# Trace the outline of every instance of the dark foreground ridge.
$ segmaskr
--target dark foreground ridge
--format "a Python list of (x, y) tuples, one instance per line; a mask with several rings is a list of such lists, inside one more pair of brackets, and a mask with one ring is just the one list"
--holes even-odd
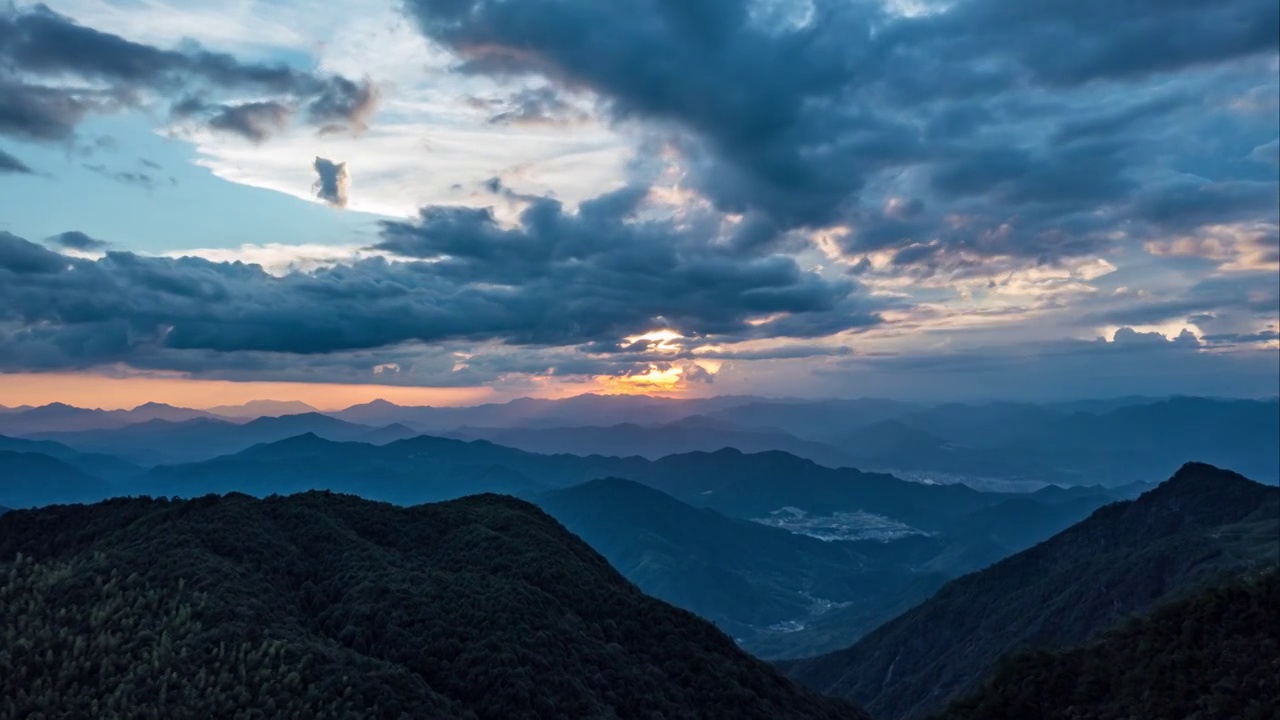
[(1280, 561), (1280, 488), (1258, 484), (1235, 473), (1199, 463), (1188, 463), (1166, 482), (1137, 499), (1105, 506), (1083, 521), (1036, 546), (947, 584), (929, 600), (880, 627), (847, 649), (819, 657), (781, 664), (789, 674), (821, 692), (857, 700), (883, 720), (920, 717), (936, 712), (986, 679), (1001, 657), (1024, 648), (1059, 649), (1083, 643), (1126, 618), (1250, 574), (1273, 570)]
[(1023, 720), (1030, 717), (1045, 720), (1126, 720), (1130, 718), (1239, 718), (1243, 720), (1271, 720), (1280, 706), (1280, 625), (1274, 616), (1280, 605), (1280, 576), (1273, 572), (1253, 582), (1232, 584), (1162, 608), (1147, 617), (1105, 634), (1095, 643), (1063, 652), (1024, 652), (1007, 659), (980, 691), (957, 702), (934, 720)]
[(504, 496), (481, 495), (441, 504), (402, 508), (340, 495), (317, 492), (259, 500), (240, 495), (180, 501), (133, 499), (5, 513), (0, 524), (0, 717), (236, 717), (345, 718), (866, 718), (857, 707), (810, 693), (743, 652), (710, 623), (640, 593), (588, 546), (532, 505)]

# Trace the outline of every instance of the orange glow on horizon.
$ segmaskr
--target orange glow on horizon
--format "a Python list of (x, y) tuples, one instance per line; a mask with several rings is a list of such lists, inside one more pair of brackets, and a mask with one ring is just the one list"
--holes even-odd
[(335, 410), (379, 399), (406, 405), (454, 406), (479, 404), (496, 400), (493, 389), (484, 387), (442, 388), (285, 382), (241, 382), (152, 377), (112, 377), (82, 373), (35, 373), (13, 374), (0, 373), (0, 406), (40, 405), (59, 402), (81, 407), (106, 409), (129, 409), (148, 402), (158, 402), (182, 407), (197, 408), (242, 404), (254, 400), (302, 401), (320, 410)]

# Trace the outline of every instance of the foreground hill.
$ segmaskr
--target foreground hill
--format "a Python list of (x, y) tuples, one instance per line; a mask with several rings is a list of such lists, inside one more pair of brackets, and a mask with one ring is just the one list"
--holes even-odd
[(531, 504), (491, 495), (403, 509), (324, 492), (283, 498), (209, 497), (189, 501), (115, 500), (92, 506), (60, 506), (0, 515), (0, 626), (8, 652), (0, 653), (0, 714), (11, 716), (231, 717), (250, 710), (289, 717), (436, 718), (864, 718), (856, 707), (809, 693), (736, 648), (732, 641), (706, 622), (642, 594), (585, 544)]
[(1079, 718), (1122, 720), (1129, 718), (1240, 718), (1244, 720), (1271, 720), (1280, 706), (1280, 626), (1274, 614), (1280, 605), (1280, 576), (1273, 572), (1257, 580), (1225, 586), (1156, 610), (1152, 615), (1109, 632), (1089, 645), (1061, 652), (1023, 652), (1008, 659), (978, 692), (954, 703), (934, 720), (1072, 720)]
[(1186, 464), (1173, 478), (1136, 500), (1104, 506), (1086, 520), (1028, 550), (947, 584), (930, 600), (881, 627), (846, 650), (786, 665), (788, 673), (820, 691), (859, 700), (879, 719), (914, 718), (936, 710), (983, 679), (1002, 655), (1026, 646), (1056, 648), (1082, 642), (1131, 614), (1145, 612), (1160, 603), (1255, 568), (1273, 567), (1277, 562), (1276, 538), (1280, 535), (1280, 488), (1261, 485), (1236, 474), (1201, 464)]

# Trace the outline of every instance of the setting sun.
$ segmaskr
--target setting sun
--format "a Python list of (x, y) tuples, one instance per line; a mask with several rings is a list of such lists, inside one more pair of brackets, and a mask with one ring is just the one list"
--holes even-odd
[(664, 369), (651, 364), (646, 372), (619, 376), (600, 376), (595, 379), (611, 392), (626, 394), (644, 394), (677, 391), (681, 389), (684, 383), (684, 368), (674, 365)]

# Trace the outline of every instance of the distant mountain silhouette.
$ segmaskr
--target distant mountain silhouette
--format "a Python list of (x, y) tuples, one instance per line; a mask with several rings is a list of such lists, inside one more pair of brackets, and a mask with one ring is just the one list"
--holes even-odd
[(106, 482), (86, 474), (73, 466), (55, 458), (38, 453), (0, 450), (0, 503), (6, 507), (21, 508), (52, 503), (72, 503), (98, 500), (110, 492), (110, 487)]
[(706, 399), (677, 399), (632, 395), (611, 395), (586, 394), (557, 400), (522, 398), (507, 402), (468, 407), (415, 407), (401, 406), (382, 400), (351, 407), (331, 414), (347, 421), (373, 425), (402, 423), (423, 431), (446, 432), (466, 427), (501, 428), (524, 427), (569, 427), (610, 425), (626, 422), (644, 425), (667, 423), (692, 415), (709, 414), (717, 410), (753, 402), (758, 398), (726, 396)]
[(78, 408), (62, 403), (53, 403), (48, 405), (0, 414), (0, 434), (19, 435), (48, 432), (71, 432), (122, 427), (126, 425), (154, 420), (166, 420), (176, 422), (211, 416), (207, 412), (176, 407), (159, 403), (147, 403), (130, 410), (114, 410), (110, 411)]
[(928, 406), (920, 404), (870, 398), (846, 400), (791, 401), (765, 400), (728, 407), (708, 413), (713, 416), (743, 427), (779, 429), (805, 439), (822, 441), (857, 428), (900, 417)]
[(1280, 705), (1280, 626), (1274, 613), (1280, 605), (1280, 575), (1272, 571), (1262, 577), (1218, 587), (1156, 610), (1150, 615), (1110, 631), (1089, 644), (1058, 652), (1026, 651), (1007, 658), (980, 690), (954, 703), (935, 720), (1073, 720), (1077, 718), (1270, 718)]
[(537, 508), (512, 498), (484, 495), (443, 504), (400, 508), (345, 496), (313, 493), (285, 498), (211, 497), (188, 501), (119, 500), (88, 507), (59, 507), (0, 515), (0, 577), (6, 578), (0, 620), (6, 647), (40, 647), (1, 659), (0, 692), (13, 716), (232, 717), (257, 713), (287, 717), (438, 718), (704, 718), (856, 720), (867, 716), (851, 704), (814, 695), (742, 651), (709, 623), (643, 594), (589, 547)]
[(236, 418), (251, 419), (261, 417), (276, 417), (280, 416), (313, 413), (320, 412), (315, 408), (303, 402), (298, 401), (255, 400), (239, 405), (225, 405), (207, 408), (207, 413), (228, 418)]
[(1163, 484), (1135, 500), (1106, 505), (1085, 520), (1039, 545), (948, 584), (925, 603), (889, 622), (846, 650), (784, 665), (790, 674), (822, 692), (858, 699), (880, 719), (917, 718), (938, 710), (985, 678), (1001, 655), (1025, 647), (1060, 648), (1084, 641), (1132, 613), (1146, 612), (1156, 605), (1246, 572), (1276, 566), (1276, 538), (1280, 536), (1280, 489), (1255, 483), (1237, 474), (1203, 464), (1189, 463)]
[(948, 404), (904, 414), (895, 418), (819, 436), (842, 451), (854, 466), (865, 469), (942, 475), (979, 485), (981, 480), (1002, 478), (1036, 483), (1120, 485), (1151, 477), (1167, 477), (1189, 458), (1235, 468), (1260, 481), (1272, 484), (1280, 482), (1280, 401), (1228, 400), (1197, 398), (1177, 398), (1155, 401), (1134, 398), (1126, 402), (1099, 402), (1043, 406), (1001, 403), (978, 405)]
[(837, 446), (848, 448), (860, 455), (871, 456), (878, 454), (889, 456), (907, 452), (936, 452), (945, 448), (949, 444), (946, 440), (925, 430), (907, 424), (899, 420), (893, 419), (880, 421), (857, 429), (838, 438)]
[(377, 445), (383, 445), (400, 440), (416, 437), (424, 433), (400, 423), (394, 423), (383, 427), (375, 428), (366, 433), (353, 437), (352, 440)]
[[(979, 492), (962, 485), (927, 485), (852, 469), (833, 469), (778, 451), (750, 454), (731, 449), (668, 456), (660, 459), (535, 454), (482, 441), (469, 442), (422, 435), (378, 445), (350, 441), (328, 443), (323, 437), (368, 439), (382, 431), (315, 414), (259, 419), (242, 425), (207, 419), (178, 423), (157, 421), (110, 430), (56, 436), (84, 451), (109, 450), (143, 461), (158, 462), (157, 455), (199, 457), (238, 450), (215, 458), (157, 468), (121, 483), (115, 492), (186, 496), (233, 491), (262, 495), (326, 488), (404, 504), (433, 501), (479, 492), (505, 492), (521, 496), (610, 476), (644, 483), (694, 507), (708, 507), (732, 518), (777, 521), (773, 515), (789, 507), (806, 514), (806, 522), (848, 527), (881, 524), (894, 536), (904, 533), (935, 533), (969, 547), (967, 564), (993, 560), (1037, 541), (1068, 525), (1090, 509), (1121, 495), (1098, 488), (1073, 505), (1056, 496), (1032, 497)], [(1036, 503), (999, 509), (1000, 503), (1022, 499)], [(286, 453), (287, 462), (270, 457), (271, 453)], [(286, 438), (278, 449), (269, 445), (278, 438)], [(388, 438), (407, 432), (390, 428)], [(856, 517), (836, 517), (841, 513), (865, 513)]]
[(61, 403), (51, 404), (17, 412), (0, 415), (0, 433), (12, 435), (61, 430), (69, 431), (121, 426), (127, 424), (127, 420), (101, 410), (82, 409)]
[(333, 440), (352, 440), (373, 433), (377, 428), (349, 423), (318, 412), (277, 417), (261, 417), (248, 422), (237, 422), (208, 418), (177, 422), (158, 420), (109, 429), (75, 432), (43, 433), (32, 434), (30, 438), (54, 440), (85, 452), (110, 453), (139, 464), (150, 465), (199, 461), (243, 450), (255, 444), (280, 440), (307, 433), (312, 433)]
[(447, 435), (464, 439), (484, 439), (506, 446), (544, 454), (601, 455), (619, 457), (640, 456), (651, 460), (670, 455), (701, 451), (710, 452), (726, 448), (752, 453), (774, 450), (791, 453), (829, 467), (845, 467), (851, 465), (849, 457), (836, 448), (826, 444), (803, 440), (779, 431), (771, 431), (738, 429), (728, 422), (702, 416), (693, 416), (667, 424), (646, 426), (630, 423), (600, 426), (549, 428), (462, 428)]
[(97, 453), (83, 453), (63, 444), (46, 440), (32, 440), (0, 436), (0, 450), (8, 450), (18, 452), (39, 453), (62, 461), (89, 475), (108, 481), (114, 481), (134, 477), (143, 472), (143, 468), (110, 455)]
[[(1048, 484), (1121, 485), (1167, 475), (1190, 458), (1236, 468), (1261, 482), (1280, 483), (1280, 402), (1179, 397), (1159, 399), (1137, 397), (1038, 404), (1027, 403), (927, 404), (875, 399), (831, 400), (774, 400), (745, 396), (692, 399), (587, 394), (559, 400), (523, 399), (471, 407), (407, 407), (380, 400), (328, 414), (353, 424), (376, 428), (394, 425), (405, 428), (369, 436), (378, 443), (422, 433), (490, 439), (528, 450), (656, 458), (669, 454), (734, 448), (748, 452), (783, 451), (832, 467), (854, 467), (936, 482), (962, 482), (981, 489), (1026, 491)], [(127, 411), (86, 410), (58, 403), (0, 413), (0, 435), (71, 440), (47, 434), (112, 429), (157, 419), (178, 422), (206, 417), (242, 423), (257, 415), (315, 414), (309, 405), (264, 401), (212, 409), (234, 417), (152, 403)], [(130, 461), (173, 462), (194, 459), (188, 454), (168, 458), (157, 446)], [(311, 428), (319, 434), (346, 441), (362, 438)], [(216, 450), (230, 452), (248, 445), (234, 444)], [(254, 438), (266, 442), (282, 436)]]

